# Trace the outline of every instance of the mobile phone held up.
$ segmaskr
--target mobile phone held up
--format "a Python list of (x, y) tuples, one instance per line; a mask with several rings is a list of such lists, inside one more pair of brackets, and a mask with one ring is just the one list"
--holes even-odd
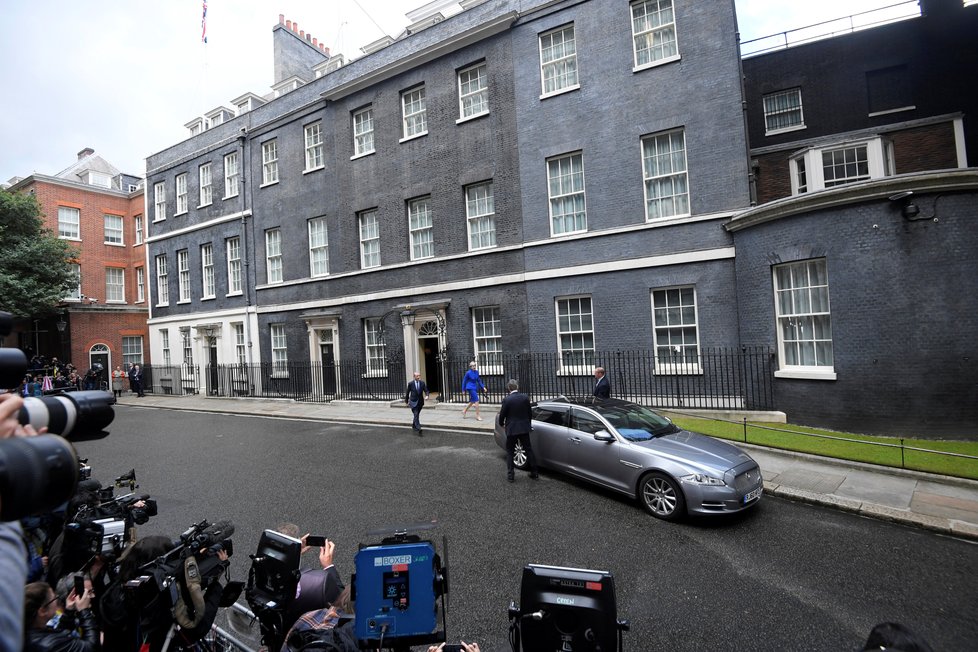
[(315, 535), (308, 535), (305, 540), (305, 545), (311, 547), (324, 547), (327, 540), (325, 536)]
[(83, 576), (77, 575), (74, 578), (74, 590), (76, 597), (81, 598), (85, 593), (85, 581)]

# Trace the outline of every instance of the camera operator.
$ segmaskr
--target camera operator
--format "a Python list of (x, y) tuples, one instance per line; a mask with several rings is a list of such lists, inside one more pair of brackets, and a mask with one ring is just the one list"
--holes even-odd
[[(18, 649), (23, 643), (22, 638), (24, 599), (21, 595), (21, 591), (26, 582), (27, 571), (26, 554), (20, 524), (16, 522), (0, 522), (0, 649), (11, 650)], [(0, 439), (39, 434), (30, 426), (22, 426), (19, 422), (17, 416), (23, 404), (23, 398), (11, 393), (0, 393)]]
[[(49, 621), (56, 617), (59, 604), (54, 591), (46, 582), (35, 582), (25, 586), (24, 612), (25, 652), (92, 652), (100, 649), (100, 634), (91, 606), (92, 596), (89, 588), (79, 597), (73, 588), (67, 596), (65, 613), (57, 622), (57, 626), (50, 626)], [(76, 629), (80, 631), (80, 636), (76, 634)]]
[[(171, 629), (175, 627), (174, 619), (183, 607), (174, 605), (172, 596), (200, 590), (200, 577), (176, 579), (173, 592), (157, 586), (152, 578), (146, 576), (153, 572), (146, 566), (159, 560), (179, 547), (166, 536), (147, 536), (134, 543), (121, 557), (117, 576), (100, 600), (100, 611), (104, 633), (103, 645), (107, 650), (157, 652), (163, 649)], [(207, 587), (198, 606), (203, 613), (195, 613), (196, 624), (178, 629), (173, 640), (179, 646), (196, 642), (209, 630), (217, 614), (224, 587), (215, 578)], [(222, 569), (227, 567), (228, 554), (223, 550), (218, 550), (215, 554)], [(186, 586), (196, 581), (196, 586)]]

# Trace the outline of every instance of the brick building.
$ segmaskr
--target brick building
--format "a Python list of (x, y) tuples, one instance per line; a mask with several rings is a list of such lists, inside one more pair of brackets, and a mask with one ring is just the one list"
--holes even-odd
[(14, 179), (8, 191), (34, 194), (40, 204), (44, 226), (81, 250), (75, 266), (80, 279), (77, 288), (62, 300), (60, 315), (35, 323), (32, 330), (19, 332), (20, 348), (71, 362), (83, 372), (97, 362), (103, 365), (107, 373), (117, 365), (148, 361), (146, 321), (149, 313), (146, 302), (144, 196), (142, 179), (121, 172), (87, 147), (79, 152), (76, 161), (63, 171), (51, 176), (36, 173), (21, 179)]
[(978, 5), (960, 0), (921, 0), (917, 17), (744, 58), (748, 133), (757, 207), (742, 213), (725, 225), (735, 240), (740, 338), (744, 345), (769, 345), (777, 347), (776, 404), (795, 422), (868, 432), (973, 437), (978, 433), (978, 373), (974, 364), (978, 334), (978, 237), (973, 225), (978, 196), (978, 170), (966, 167), (978, 157), (978, 97), (972, 81), (978, 65)]

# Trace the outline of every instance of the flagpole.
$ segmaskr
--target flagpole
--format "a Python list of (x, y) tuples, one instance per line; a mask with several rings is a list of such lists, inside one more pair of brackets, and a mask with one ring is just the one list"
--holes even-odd
[(202, 56), (203, 64), (199, 78), (199, 88), (198, 101), (202, 109), (200, 113), (202, 131), (207, 128), (207, 119), (205, 113), (206, 109), (203, 104), (204, 98), (204, 91), (206, 87), (208, 74), (207, 23), (208, 0), (202, 0), (201, 37)]

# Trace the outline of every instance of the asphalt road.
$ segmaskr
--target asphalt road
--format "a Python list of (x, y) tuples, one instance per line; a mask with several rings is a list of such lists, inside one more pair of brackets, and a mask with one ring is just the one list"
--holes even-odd
[(118, 406), (109, 438), (76, 443), (81, 456), (89, 458), (96, 478), (106, 482), (135, 467), (140, 490), (158, 499), (160, 512), (139, 533), (176, 536), (195, 521), (231, 519), (235, 524), (232, 578), (244, 580), (261, 531), (285, 520), (337, 541), (337, 567), (348, 580), (358, 543), (379, 543), (378, 528), (434, 522), (436, 527), (421, 534), (438, 542), (447, 535), (451, 587), (448, 624), (449, 640), (478, 641), (485, 652), (509, 650), (507, 604), (519, 598), (521, 570), (528, 563), (608, 570), (615, 576), (619, 616), (632, 622), (624, 641), (626, 650), (859, 650), (873, 624), (893, 620), (909, 626), (938, 650), (971, 650), (978, 639), (978, 546), (972, 543), (845, 513), (768, 497), (744, 516), (679, 524), (656, 521), (628, 499), (548, 473), (535, 483), (520, 473), (515, 484), (506, 484), (503, 454), (486, 435), (427, 430), (420, 439), (408, 428), (371, 427), (205, 414)]

